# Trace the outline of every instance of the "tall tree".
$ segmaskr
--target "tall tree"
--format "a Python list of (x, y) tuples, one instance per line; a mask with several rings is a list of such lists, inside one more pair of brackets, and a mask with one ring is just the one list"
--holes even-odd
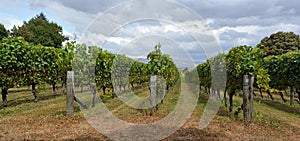
[(8, 37), (8, 35), (9, 31), (5, 28), (3, 24), (0, 23), (0, 40), (2, 40), (2, 38), (7, 37)]
[(295, 34), (292, 32), (284, 32), (280, 31), (280, 32), (275, 33), (268, 37), (265, 37), (265, 38), (260, 41), (262, 42), (258, 45), (261, 49), (265, 49), (267, 53), (265, 56), (274, 55), (280, 55), (291, 51), (295, 51), (300, 49), (300, 36)]
[(29, 22), (24, 21), (23, 25), (19, 27), (13, 27), (11, 36), (16, 37), (21, 36), (27, 41), (33, 43), (37, 45), (40, 44), (44, 46), (51, 46), (57, 48), (61, 48), (62, 44), (63, 41), (68, 40), (68, 38), (64, 36), (62, 31), (63, 31), (62, 27), (57, 24), (53, 22), (49, 22), (49, 21), (43, 13), (40, 13), (40, 14), (33, 18), (28, 21)]

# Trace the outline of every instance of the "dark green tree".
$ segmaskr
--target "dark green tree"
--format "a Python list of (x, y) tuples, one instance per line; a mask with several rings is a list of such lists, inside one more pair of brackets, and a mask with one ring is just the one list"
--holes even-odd
[(22, 36), (25, 40), (32, 43), (36, 45), (40, 44), (44, 46), (49, 46), (57, 48), (61, 48), (63, 40), (64, 41), (69, 39), (63, 35), (63, 31), (62, 27), (57, 24), (53, 22), (50, 22), (43, 13), (40, 13), (40, 14), (33, 18), (28, 21), (29, 22), (24, 21), (23, 25), (19, 27), (13, 27), (11, 35), (14, 37)]
[(268, 37), (265, 37), (265, 38), (261, 40), (261, 42), (258, 46), (262, 49), (263, 49), (268, 53), (264, 56), (275, 55), (280, 55), (291, 51), (295, 51), (300, 49), (300, 37), (292, 32), (284, 32), (280, 31), (280, 32), (275, 33)]
[(7, 37), (8, 37), (9, 31), (7, 30), (6, 29), (3, 24), (0, 23), (0, 40), (2, 40), (2, 38)]

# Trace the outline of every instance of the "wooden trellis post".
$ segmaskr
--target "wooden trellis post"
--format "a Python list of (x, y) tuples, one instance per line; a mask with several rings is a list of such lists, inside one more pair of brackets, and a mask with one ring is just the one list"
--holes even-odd
[(294, 87), (290, 86), (290, 105), (293, 106), (294, 104), (294, 94), (296, 91), (296, 89)]
[(252, 76), (244, 75), (243, 80), (243, 111), (244, 121), (252, 121), (253, 119), (253, 89), (254, 77)]
[(73, 116), (74, 110), (73, 104), (74, 102), (74, 72), (72, 71), (68, 71), (67, 74), (67, 89), (66, 104), (66, 108), (67, 114), (65, 115), (69, 116)]
[(156, 111), (156, 107), (157, 103), (156, 104), (157, 90), (157, 76), (155, 75), (153, 76), (151, 76), (150, 79), (150, 98), (151, 106), (153, 107), (154, 111)]
[(166, 94), (166, 89), (164, 81), (161, 76), (154, 75), (150, 77), (150, 102), (152, 103), (150, 103), (153, 108), (153, 111), (157, 111), (158, 109), (158, 104), (163, 103), (163, 100)]
[(249, 103), (250, 101), (249, 106), (249, 111), (250, 121), (253, 121), (253, 104), (254, 90), (254, 86), (253, 88), (254, 82), (254, 76), (249, 76), (249, 81), (250, 79), (249, 86)]

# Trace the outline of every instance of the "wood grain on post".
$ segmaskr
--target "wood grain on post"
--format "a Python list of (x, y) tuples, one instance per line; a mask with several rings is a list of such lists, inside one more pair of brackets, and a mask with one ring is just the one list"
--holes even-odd
[(250, 77), (249, 88), (250, 91), (249, 96), (249, 116), (251, 121), (253, 121), (253, 104), (254, 90), (253, 86), (254, 82), (254, 76), (248, 76)]
[(242, 108), (243, 106), (243, 111), (244, 121), (248, 121), (248, 111), (249, 113), (248, 107), (249, 101), (248, 103), (249, 93), (249, 79), (248, 75), (244, 75), (243, 80), (243, 104)]
[(157, 103), (156, 104), (157, 90), (157, 76), (155, 75), (153, 76), (151, 76), (150, 79), (150, 96), (151, 108), (152, 106), (155, 110), (154, 106), (155, 107)]
[(295, 88), (291, 86), (290, 89), (290, 105), (293, 106), (294, 104), (294, 94), (296, 91), (296, 89)]
[(74, 102), (74, 72), (72, 71), (68, 71), (67, 74), (67, 89), (66, 104), (67, 116), (73, 116), (74, 110), (73, 104)]
[(253, 121), (253, 98), (254, 94), (253, 96), (254, 91), (253, 87), (254, 81), (254, 76), (252, 76), (244, 75), (243, 80), (243, 111), (244, 121)]

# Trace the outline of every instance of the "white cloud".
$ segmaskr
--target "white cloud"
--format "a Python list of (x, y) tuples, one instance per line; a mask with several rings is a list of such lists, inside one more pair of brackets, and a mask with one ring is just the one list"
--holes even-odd
[(229, 26), (218, 28), (220, 29), (214, 29), (213, 31), (221, 45), (226, 51), (233, 47), (241, 45), (247, 45), (256, 46), (263, 38), (279, 31), (292, 32), (290, 31), (297, 33), (295, 34), (300, 34), (300, 26), (295, 24), (291, 24), (279, 23), (278, 24), (267, 26), (250, 25), (246, 26), (242, 26), (228, 27)]
[(117, 37), (110, 37), (106, 40), (109, 42), (112, 42), (119, 45), (125, 45), (131, 42), (133, 40), (131, 38)]
[(16, 26), (20, 26), (24, 23), (22, 21), (17, 19), (14, 17), (9, 15), (5, 15), (5, 16), (1, 14), (0, 15), (0, 21), (3, 25), (4, 23), (5, 28), (8, 29), (12, 29), (14, 25)]
[(156, 30), (159, 29), (155, 26), (153, 27), (145, 26), (139, 26), (135, 28), (137, 29), (136, 30), (143, 34), (149, 33), (148, 34), (152, 32), (158, 31)]
[(100, 46), (104, 43), (102, 42), (105, 41), (106, 37), (100, 34), (92, 33), (86, 33), (82, 35), (81, 36), (79, 40), (79, 43), (83, 43), (88, 45), (89, 46), (93, 45)]
[(176, 32), (180, 34), (184, 34), (184, 31), (181, 29), (173, 25), (167, 24), (161, 27), (163, 31), (167, 33), (168, 32)]

